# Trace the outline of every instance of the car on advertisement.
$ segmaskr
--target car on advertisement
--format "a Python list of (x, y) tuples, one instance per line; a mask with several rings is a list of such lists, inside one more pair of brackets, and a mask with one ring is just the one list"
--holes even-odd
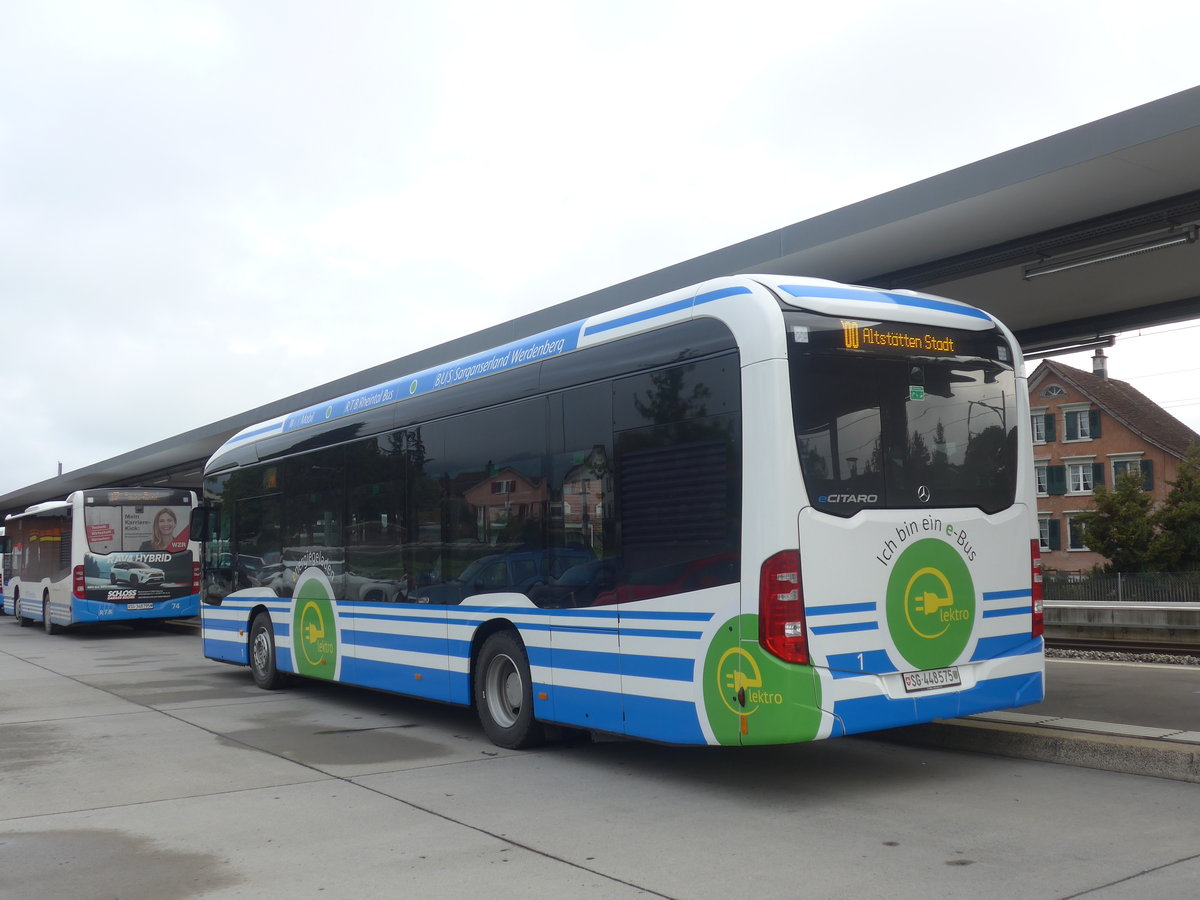
[(114, 585), (123, 583), (135, 586), (141, 584), (161, 584), (166, 580), (163, 570), (138, 561), (120, 561), (113, 564), (110, 570), (110, 583)]

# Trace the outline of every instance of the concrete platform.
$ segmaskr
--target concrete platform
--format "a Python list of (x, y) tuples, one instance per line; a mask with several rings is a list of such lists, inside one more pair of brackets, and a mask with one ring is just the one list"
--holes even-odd
[(1047, 660), (1047, 698), (1041, 703), (1010, 711), (996, 712), (888, 731), (886, 737), (903, 743), (952, 748), (1200, 783), (1200, 667), (1072, 660)]

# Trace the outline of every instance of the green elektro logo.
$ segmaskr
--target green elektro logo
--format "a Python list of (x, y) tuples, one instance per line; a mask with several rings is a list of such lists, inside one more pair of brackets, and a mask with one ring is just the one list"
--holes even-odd
[(726, 621), (714, 635), (704, 658), (703, 693), (708, 722), (717, 741), (724, 745), (777, 743), (812, 740), (821, 724), (820, 683), (812, 667), (785, 663), (765, 652), (758, 644), (758, 616), (742, 615)]
[(293, 655), (296, 672), (301, 675), (332, 680), (338, 676), (338, 628), (332, 602), (333, 592), (327, 576), (318, 568), (309, 568), (301, 576), (295, 589), (292, 626)]
[(886, 590), (886, 614), (890, 634), (897, 649), (909, 663), (919, 669), (941, 668), (952, 664), (962, 652), (970, 638), (975, 618), (976, 601), (974, 585), (965, 562), (953, 546), (941, 540), (930, 538), (918, 541), (909, 547), (896, 559)]

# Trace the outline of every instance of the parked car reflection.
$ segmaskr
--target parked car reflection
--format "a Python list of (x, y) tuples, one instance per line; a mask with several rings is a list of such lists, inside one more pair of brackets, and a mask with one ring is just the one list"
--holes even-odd
[[(530, 550), (484, 556), (473, 561), (456, 577), (444, 582), (416, 588), (409, 595), (409, 602), (442, 605), (457, 605), (470, 595), (504, 592), (528, 593), (551, 578), (551, 552), (539, 550)], [(590, 552), (583, 550), (557, 550), (552, 553), (557, 566), (590, 558)]]
[(530, 599), (538, 606), (544, 608), (575, 608), (595, 605), (599, 596), (603, 593), (611, 594), (616, 590), (619, 565), (618, 558), (592, 560), (569, 568), (556, 580), (535, 586), (530, 592)]

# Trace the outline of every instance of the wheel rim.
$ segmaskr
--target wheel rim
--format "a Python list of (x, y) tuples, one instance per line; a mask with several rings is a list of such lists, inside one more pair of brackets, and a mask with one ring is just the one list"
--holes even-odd
[(269, 667), (271, 654), (271, 642), (265, 630), (260, 630), (254, 637), (252, 649), (252, 654), (254, 666), (257, 671), (264, 673), (269, 671)]
[(505, 654), (499, 654), (491, 660), (485, 678), (485, 696), (489, 713), (495, 722), (505, 728), (510, 728), (515, 724), (521, 712), (523, 700), (523, 685), (520, 672), (512, 658)]

